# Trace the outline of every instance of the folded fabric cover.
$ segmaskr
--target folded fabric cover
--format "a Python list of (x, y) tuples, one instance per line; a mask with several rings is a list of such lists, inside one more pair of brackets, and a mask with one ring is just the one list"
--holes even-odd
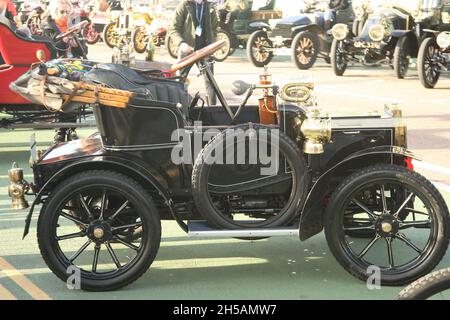
[(97, 67), (85, 74), (82, 79), (84, 82), (91, 83), (101, 84), (112, 88), (131, 91), (137, 93), (139, 100), (146, 100), (166, 102), (175, 105), (180, 104), (185, 107), (189, 105), (191, 99), (187, 91), (186, 85), (180, 82), (161, 78), (157, 78), (145, 77), (134, 70), (122, 65), (112, 64), (99, 64)]

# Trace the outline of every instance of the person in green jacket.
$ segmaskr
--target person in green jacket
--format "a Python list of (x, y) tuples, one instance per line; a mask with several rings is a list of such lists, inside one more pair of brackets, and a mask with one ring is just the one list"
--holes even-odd
[[(171, 25), (168, 30), (168, 34), (178, 48), (179, 58), (182, 59), (195, 51), (203, 48), (216, 41), (217, 36), (218, 22), (217, 14), (215, 9), (211, 2), (204, 0), (183, 0), (178, 6), (175, 12)], [(206, 76), (204, 76), (206, 90), (212, 105), (216, 105), (216, 95), (212, 85)], [(187, 76), (191, 68), (190, 66), (181, 71), (181, 76)], [(213, 68), (210, 69), (213, 73)]]

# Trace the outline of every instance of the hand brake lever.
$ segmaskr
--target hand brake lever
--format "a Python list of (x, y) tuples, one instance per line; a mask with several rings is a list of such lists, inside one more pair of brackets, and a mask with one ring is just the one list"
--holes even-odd
[(233, 115), (232, 123), (235, 124), (235, 120), (240, 114), (242, 110), (245, 106), (249, 99), (252, 95), (255, 87), (253, 86), (252, 86), (247, 90), (247, 94), (244, 100), (240, 105), (237, 110), (234, 116)]

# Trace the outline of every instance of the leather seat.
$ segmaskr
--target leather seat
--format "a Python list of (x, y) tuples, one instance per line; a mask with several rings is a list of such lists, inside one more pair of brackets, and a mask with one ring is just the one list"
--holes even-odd
[(83, 81), (97, 83), (116, 89), (132, 91), (138, 94), (138, 100), (148, 100), (165, 102), (175, 105), (181, 104), (185, 108), (190, 106), (190, 97), (184, 84), (180, 82), (161, 78), (151, 78), (145, 77), (133, 70), (122, 65), (102, 64), (84, 75)]
[[(154, 83), (154, 79), (150, 80), (150, 78), (146, 76), (144, 76), (136, 70), (125, 66), (120, 64), (106, 63), (104, 64), (98, 64), (95, 68), (113, 71), (120, 74), (126, 78), (130, 81), (135, 83), (137, 84), (144, 85)], [(155, 69), (155, 75), (160, 74), (160, 70)]]

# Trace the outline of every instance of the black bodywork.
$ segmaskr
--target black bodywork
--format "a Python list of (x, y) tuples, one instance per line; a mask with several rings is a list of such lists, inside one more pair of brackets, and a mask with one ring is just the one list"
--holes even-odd
[[(201, 71), (211, 80), (222, 106), (203, 107), (198, 96), (190, 97), (184, 82), (161, 78), (145, 77), (121, 65), (107, 64), (101, 65), (85, 74), (83, 81), (133, 93), (125, 106), (118, 107), (99, 102), (93, 106), (99, 132), (85, 139), (56, 144), (33, 160), (34, 184), (24, 181), (20, 169), (14, 168), (9, 171), (10, 183), (8, 191), (16, 208), (27, 208), (24, 193), (36, 195), (26, 220), (24, 236), (28, 234), (32, 215), (37, 205), (42, 204), (38, 224), (38, 239), (43, 257), (52, 271), (65, 282), (67, 278), (67, 266), (81, 264), (73, 261), (91, 244), (95, 244), (91, 268), (82, 267), (82, 288), (89, 290), (113, 290), (131, 283), (146, 271), (156, 255), (160, 241), (161, 219), (175, 220), (189, 236), (236, 237), (245, 240), (278, 235), (296, 235), (303, 241), (324, 230), (327, 242), (338, 262), (351, 273), (362, 279), (367, 279), (367, 267), (374, 262), (363, 257), (376, 241), (383, 238), (387, 245), (388, 265), (381, 261), (383, 282), (392, 285), (403, 284), (435, 267), (445, 253), (448, 245), (448, 210), (442, 197), (430, 182), (413, 170), (411, 160), (416, 157), (406, 149), (406, 127), (402, 121), (401, 111), (393, 106), (382, 115), (324, 117), (310, 99), (313, 87), (311, 83), (290, 83), (280, 88), (270, 83), (267, 72), (262, 78), (264, 85), (249, 85), (240, 81), (233, 83), (233, 93), (248, 94), (240, 106), (229, 106), (211, 72), (210, 62), (202, 61), (199, 65)], [(223, 150), (259, 138), (258, 150), (269, 147), (280, 156), (275, 172), (264, 177), (259, 163), (254, 167), (250, 161), (234, 162), (240, 155), (232, 154), (233, 163), (209, 164), (213, 153), (224, 155)], [(414, 257), (396, 265), (393, 256), (392, 243), (393, 237), (413, 249)], [(113, 271), (97, 272), (98, 258), (102, 246), (106, 247), (116, 267)], [(243, 138), (238, 138), (224, 147), (218, 139), (240, 128), (257, 129)], [(424, 231), (426, 241), (418, 247), (402, 233), (407, 229)], [(179, 145), (180, 136), (188, 148), (195, 151), (180, 162), (172, 156)], [(112, 246), (122, 245), (135, 252), (119, 260)], [(257, 105), (245, 105), (255, 89), (261, 89), (264, 94)], [(60, 242), (71, 245), (74, 238), (84, 238), (80, 250), (62, 249)], [(279, 148), (274, 149), (274, 136), (267, 138), (262, 135), (263, 130), (278, 133)], [(354, 247), (356, 237), (367, 243), (361, 251)], [(187, 58), (197, 57), (210, 52), (200, 51)], [(424, 215), (426, 219), (416, 220), (416, 214)], [(74, 233), (64, 233), (67, 227), (73, 228)], [(220, 42), (209, 46), (218, 50)], [(50, 253), (57, 259), (48, 259)], [(200, 149), (197, 157), (196, 143)]]
[[(175, 165), (171, 160), (171, 153), (177, 142), (172, 141), (171, 134), (175, 129), (183, 129), (193, 132), (198, 129), (187, 123), (180, 110), (172, 103), (151, 103), (147, 101), (137, 100), (126, 109), (118, 109), (98, 106), (95, 110), (99, 133), (85, 139), (55, 145), (46, 151), (33, 167), (35, 182), (34, 189), (38, 195), (33, 205), (42, 202), (57, 184), (75, 173), (99, 168), (116, 171), (131, 177), (144, 185), (151, 193), (158, 207), (161, 217), (165, 219), (176, 219), (186, 232), (188, 227), (181, 220), (203, 220), (193, 203), (190, 177), (193, 165)], [(322, 230), (322, 217), (326, 204), (326, 199), (335, 186), (346, 176), (360, 168), (379, 163), (390, 163), (406, 166), (405, 160), (413, 156), (406, 150), (400, 127), (396, 127), (396, 120), (390, 117), (372, 116), (342, 117), (333, 118), (332, 143), (326, 144), (323, 155), (311, 155), (307, 156), (308, 170), (308, 197), (303, 207), (298, 209), (297, 219), (290, 225), (300, 225), (300, 236), (303, 241)], [(297, 127), (299, 121), (305, 118), (305, 111), (297, 106), (287, 104), (279, 109), (280, 129), (300, 146), (301, 141)], [(232, 125), (228, 114), (219, 106), (207, 108), (196, 108), (190, 111), (191, 117), (202, 121), (205, 130), (213, 126), (222, 130)], [(246, 106), (237, 118), (234, 124), (259, 123), (258, 106)], [(230, 108), (235, 112), (237, 105)]]

